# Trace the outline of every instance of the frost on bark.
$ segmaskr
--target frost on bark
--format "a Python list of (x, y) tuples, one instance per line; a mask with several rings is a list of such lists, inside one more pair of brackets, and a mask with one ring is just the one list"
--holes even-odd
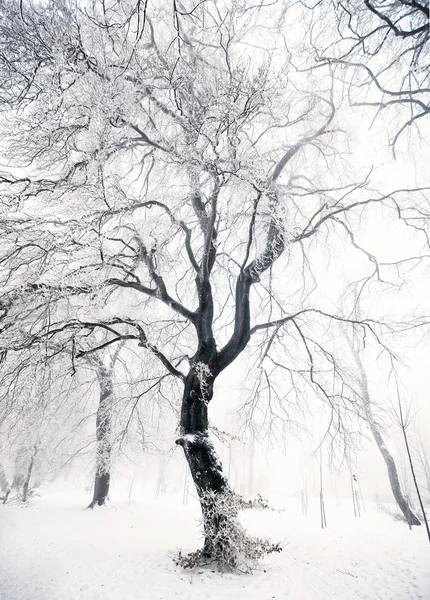
[(99, 385), (99, 400), (96, 418), (96, 463), (93, 498), (88, 508), (93, 508), (96, 506), (101, 506), (105, 504), (109, 494), (111, 471), (112, 433), (112, 411), (113, 393), (112, 370), (104, 366), (101, 361), (96, 364), (97, 377)]
[(224, 522), (228, 519), (228, 515), (221, 515), (217, 509), (216, 497), (231, 494), (231, 490), (222, 469), (221, 462), (209, 437), (208, 424), (208, 404), (213, 396), (213, 378), (208, 367), (201, 362), (197, 362), (190, 372), (185, 381), (180, 424), (181, 436), (175, 442), (183, 448), (201, 504), (205, 536), (204, 546), (202, 552), (204, 558), (216, 557), (222, 555), (228, 540), (220, 540), (218, 534)]
[(184, 556), (180, 552), (175, 563), (185, 568), (192, 568), (201, 565), (215, 563), (222, 568), (250, 571), (255, 567), (255, 561), (270, 553), (282, 551), (280, 545), (266, 539), (256, 538), (248, 535), (239, 522), (238, 515), (239, 510), (250, 508), (268, 508), (267, 504), (261, 498), (256, 501), (245, 501), (231, 489), (223, 472), (221, 463), (207, 431), (205, 433), (185, 434), (175, 442), (183, 447), (199, 496), (202, 512), (204, 532), (204, 544), (202, 549)]

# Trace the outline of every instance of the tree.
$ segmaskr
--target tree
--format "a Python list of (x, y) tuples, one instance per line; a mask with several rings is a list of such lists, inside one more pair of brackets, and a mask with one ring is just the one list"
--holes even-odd
[[(369, 260), (370, 254), (358, 245), (354, 235), (366, 210), (376, 205), (393, 218), (411, 205), (399, 206), (399, 199), (410, 191), (372, 192), (366, 175), (358, 183), (344, 180), (345, 165), (334, 148), (342, 148), (342, 133), (336, 123), (336, 105), (342, 101), (331, 67), (321, 76), (318, 85), (291, 70), (277, 13), (272, 7), (235, 1), (222, 7), (215, 1), (160, 3), (94, 0), (85, 4), (67, 0), (20, 4), (3, 0), (4, 19), (0, 25), (2, 86), (0, 91), (5, 164), (2, 176), (2, 255), (4, 296), (12, 303), (1, 332), (1, 347), (7, 355), (51, 342), (70, 350), (71, 363), (119, 343), (140, 347), (152, 381), (147, 392), (174, 401), (181, 394), (179, 446), (183, 448), (201, 503), (205, 533), (204, 547), (197, 560), (215, 560), (234, 568), (243, 559), (279, 548), (266, 542), (246, 539), (234, 517), (244, 504), (231, 490), (209, 434), (209, 408), (218, 376), (254, 343), (264, 358), (288, 339), (291, 347), (300, 348), (299, 364), (290, 368), (340, 417), (350, 398), (329, 389), (324, 371), (316, 367), (316, 355), (337, 369), (317, 339), (321, 329), (314, 321), (342, 322), (378, 338), (379, 323), (373, 319), (345, 319), (313, 305), (314, 268), (332, 238), (341, 239), (340, 256), (346, 246)], [(286, 298), (282, 291), (287, 285), (292, 293)], [(263, 33), (273, 24), (270, 37)]]
[(365, 418), (373, 437), (384, 460), (386, 465), (390, 485), (394, 498), (406, 521), (412, 525), (420, 525), (421, 523), (411, 509), (407, 500), (403, 494), (400, 483), (397, 468), (392, 454), (386, 444), (383, 437), (380, 424), (374, 414), (370, 395), (367, 375), (360, 354), (360, 349), (355, 340), (348, 340), (350, 344), (352, 356), (354, 363), (359, 392)]
[(118, 345), (112, 356), (103, 357), (98, 353), (86, 355), (86, 357), (89, 363), (95, 371), (99, 388), (99, 400), (96, 419), (96, 461), (94, 487), (93, 498), (88, 508), (93, 508), (97, 505), (100, 506), (104, 505), (108, 497), (109, 493), (111, 474), (112, 430), (112, 417), (114, 394), (113, 371), (116, 362), (122, 345)]

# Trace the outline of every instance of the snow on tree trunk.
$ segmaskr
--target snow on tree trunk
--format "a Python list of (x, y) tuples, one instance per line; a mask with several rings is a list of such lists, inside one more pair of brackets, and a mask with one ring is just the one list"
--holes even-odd
[(386, 465), (389, 480), (394, 499), (405, 518), (407, 522), (413, 525), (421, 525), (421, 523), (412, 511), (402, 491), (396, 465), (393, 457), (385, 443), (378, 424), (374, 416), (371, 403), (366, 372), (358, 352), (354, 347), (353, 350), (354, 359), (358, 370), (359, 383), (365, 416), (371, 432)]
[(271, 552), (280, 552), (280, 546), (263, 539), (249, 537), (240, 524), (237, 517), (239, 509), (250, 508), (266, 508), (259, 500), (246, 502), (232, 490), (223, 471), (221, 462), (210, 438), (208, 428), (208, 404), (213, 395), (213, 377), (207, 366), (201, 363), (194, 363), (185, 381), (180, 424), (181, 436), (175, 442), (183, 448), (200, 501), (205, 536), (203, 549), (184, 557), (180, 555), (177, 563), (184, 567), (193, 567), (199, 564), (217, 563), (219, 567), (249, 571), (254, 568), (254, 561)]
[(228, 518), (217, 510), (216, 503), (217, 497), (231, 492), (227, 479), (223, 473), (221, 462), (209, 437), (208, 424), (208, 404), (213, 394), (212, 384), (204, 371), (204, 367), (191, 368), (186, 380), (182, 404), (181, 421), (181, 437), (175, 442), (183, 447), (185, 455), (200, 501), (203, 519), (205, 538), (203, 554), (207, 558), (214, 558), (224, 550), (220, 545), (227, 544), (228, 540), (223, 541), (217, 538), (220, 528)]
[(391, 488), (396, 502), (408, 523), (415, 525), (421, 525), (421, 523), (412, 511), (403, 493), (401, 488), (396, 465), (394, 459), (384, 443), (383, 439), (377, 427), (369, 425), (370, 429), (387, 466), (387, 470)]
[(97, 374), (100, 390), (100, 394), (96, 420), (96, 437), (97, 441), (96, 460), (96, 467), (93, 498), (88, 508), (94, 508), (96, 505), (101, 506), (105, 504), (109, 494), (110, 480), (112, 441), (111, 442), (113, 389), (112, 378), (112, 374), (110, 370), (99, 366), (97, 370)]

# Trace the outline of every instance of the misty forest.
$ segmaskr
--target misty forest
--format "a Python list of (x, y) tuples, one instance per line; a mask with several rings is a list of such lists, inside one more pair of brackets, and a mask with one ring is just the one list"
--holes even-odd
[(178, 599), (405, 600), (430, 598), (430, 146), (430, 6), (421, 0), (0, 0), (0, 599), (5, 600), (163, 600)]

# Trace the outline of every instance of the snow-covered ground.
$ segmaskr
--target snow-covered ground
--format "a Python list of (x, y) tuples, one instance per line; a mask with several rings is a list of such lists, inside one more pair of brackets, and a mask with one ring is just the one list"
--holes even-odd
[(92, 511), (83, 509), (88, 498), (85, 494), (47, 491), (41, 497), (33, 499), (30, 506), (0, 505), (0, 600), (266, 600), (286, 598), (293, 600), (395, 600), (430, 599), (430, 548), (422, 527), (409, 531), (404, 523), (393, 521), (389, 516), (368, 507), (360, 519), (353, 517), (351, 504), (345, 500), (339, 508), (334, 501), (326, 503), (328, 528), (322, 531), (319, 525), (318, 501), (313, 499), (308, 516), (302, 516), (299, 503), (293, 499), (284, 501), (284, 512), (248, 512), (242, 514), (242, 521), (251, 532), (283, 541), (283, 553), (269, 557), (261, 563), (261, 569), (249, 575), (205, 571), (187, 572), (175, 566), (169, 554), (180, 548), (188, 552), (199, 547), (202, 541), (197, 523), (199, 505), (193, 500), (185, 507), (178, 496), (114, 504)]

